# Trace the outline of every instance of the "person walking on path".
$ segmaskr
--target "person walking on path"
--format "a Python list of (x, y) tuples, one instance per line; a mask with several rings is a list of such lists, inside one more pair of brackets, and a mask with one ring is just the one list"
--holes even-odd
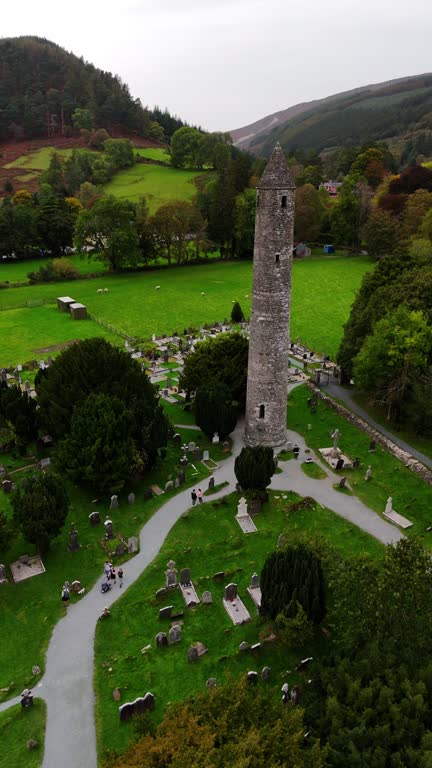
[(108, 581), (110, 578), (111, 570), (112, 566), (110, 562), (109, 561), (105, 561), (104, 570), (106, 578)]
[(193, 489), (191, 493), (192, 505), (195, 506), (197, 499), (197, 494), (195, 489)]
[(119, 567), (118, 572), (119, 583), (119, 587), (122, 588), (123, 580), (123, 571), (122, 567)]
[(116, 571), (114, 566), (112, 566), (111, 569), (110, 573), (110, 577), (111, 581), (116, 582)]
[(200, 504), (203, 502), (203, 496), (202, 491), (199, 487), (197, 494), (198, 500)]

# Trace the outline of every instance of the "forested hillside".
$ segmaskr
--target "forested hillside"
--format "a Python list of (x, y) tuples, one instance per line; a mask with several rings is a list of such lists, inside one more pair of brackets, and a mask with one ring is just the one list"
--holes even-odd
[[(43, 137), (69, 136), (83, 128), (104, 128), (111, 134), (117, 130), (141, 136), (161, 138), (161, 130), (150, 112), (143, 108), (140, 101), (132, 98), (126, 85), (115, 75), (101, 70), (50, 41), (34, 37), (0, 39), (0, 140), (7, 140)], [(81, 110), (77, 117), (76, 110)]]

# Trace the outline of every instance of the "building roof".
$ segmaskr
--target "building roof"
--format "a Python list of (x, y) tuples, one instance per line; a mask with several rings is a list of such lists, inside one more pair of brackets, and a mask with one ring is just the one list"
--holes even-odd
[(275, 147), (263, 173), (258, 185), (258, 189), (278, 189), (282, 190), (295, 188), (295, 184), (288, 167), (284, 153), (281, 146), (278, 141)]

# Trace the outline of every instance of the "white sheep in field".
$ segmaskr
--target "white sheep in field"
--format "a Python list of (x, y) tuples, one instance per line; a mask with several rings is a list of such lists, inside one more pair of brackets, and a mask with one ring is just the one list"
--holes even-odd
[(100, 289), (97, 289), (97, 294), (99, 294), (103, 293), (103, 289), (102, 288), (98, 288)]
[(109, 289), (108, 288), (104, 288), (103, 291), (105, 293), (109, 293)]
[(205, 294), (205, 292), (202, 291), (201, 294), (203, 297)]
[(158, 286), (155, 286), (155, 290), (159, 290), (161, 286), (160, 285), (156, 285)]

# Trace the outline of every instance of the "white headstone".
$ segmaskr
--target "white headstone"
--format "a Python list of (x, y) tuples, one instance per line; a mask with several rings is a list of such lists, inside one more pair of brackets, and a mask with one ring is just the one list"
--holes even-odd
[(243, 517), (248, 515), (247, 500), (243, 497), (239, 500), (238, 507), (237, 516), (239, 517)]
[(219, 442), (219, 436), (217, 432), (215, 432), (212, 439), (212, 443), (214, 444), (218, 444)]

